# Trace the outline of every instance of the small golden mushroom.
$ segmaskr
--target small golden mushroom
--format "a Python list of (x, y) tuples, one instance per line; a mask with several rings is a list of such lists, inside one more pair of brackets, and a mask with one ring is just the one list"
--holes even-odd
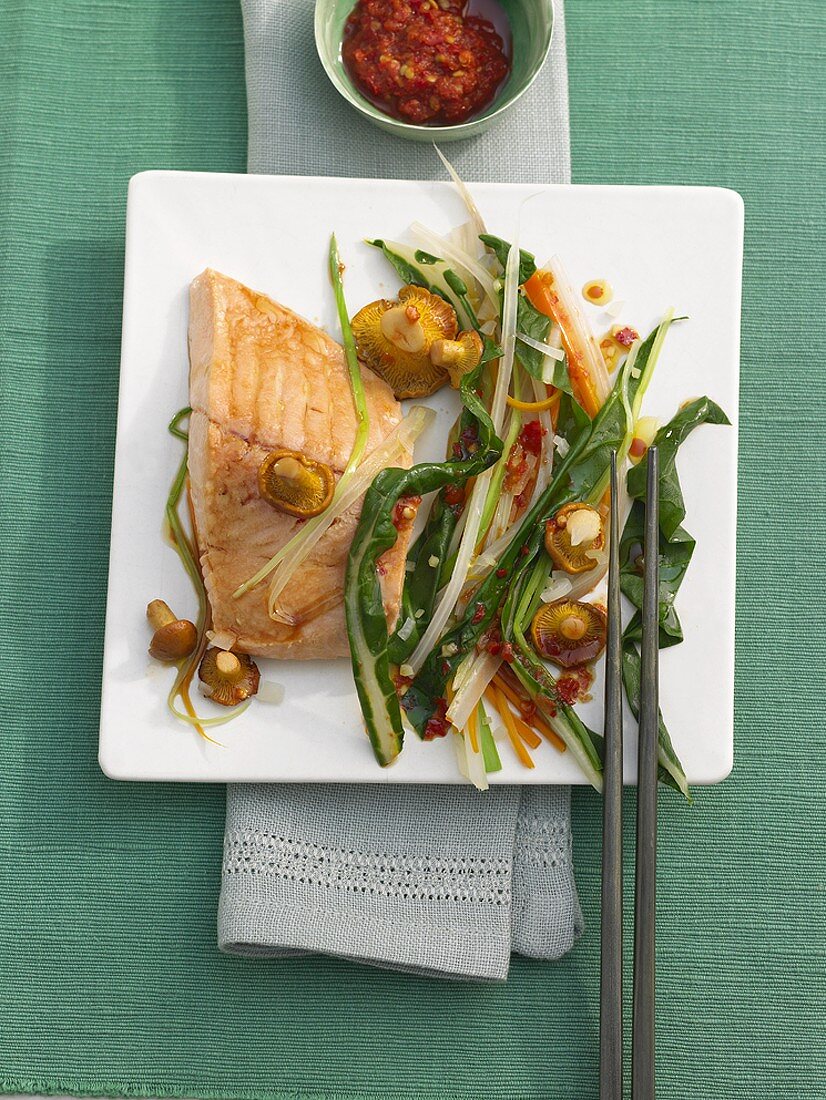
[(261, 497), (269, 504), (280, 511), (302, 518), (310, 518), (323, 512), (331, 502), (335, 487), (335, 479), (332, 469), (326, 464), (310, 459), (301, 452), (283, 449), (269, 453), (258, 469), (258, 486)]
[(431, 346), (429, 355), (432, 363), (447, 370), (451, 386), (457, 390), (460, 386), (462, 377), (473, 370), (480, 362), (483, 351), (483, 342), (478, 333), (472, 330), (459, 332), (455, 340), (441, 339), (435, 340)]
[(551, 519), (547, 521), (544, 540), (546, 550), (556, 566), (570, 574), (585, 573), (595, 568), (599, 562), (590, 553), (601, 550), (605, 546), (604, 524), (598, 511), (585, 503), (575, 502), (565, 506)]
[(179, 620), (163, 600), (155, 599), (148, 604), (146, 611), (147, 619), (154, 632), (149, 648), (150, 655), (157, 660), (172, 662), (182, 660), (193, 652), (197, 644), (197, 629), (190, 620)]
[(531, 623), (531, 637), (534, 646), (540, 656), (563, 668), (570, 668), (593, 661), (602, 651), (605, 645), (607, 629), (607, 619), (605, 613), (594, 605), (575, 600), (561, 599), (540, 607)]
[(382, 299), (365, 306), (352, 319), (351, 325), (359, 356), (370, 368), (390, 385), (397, 399), (427, 396), (446, 383), (449, 377), (447, 368), (436, 364), (430, 356), (431, 346), (438, 340), (452, 340), (457, 336), (458, 326), (455, 312), (447, 301), (423, 288), (411, 285), (401, 288), (397, 301)]
[(205, 683), (210, 690), (210, 696), (213, 701), (224, 706), (235, 706), (258, 692), (260, 675), (257, 665), (248, 655), (235, 653), (211, 647), (205, 653), (198, 670), (200, 680)]

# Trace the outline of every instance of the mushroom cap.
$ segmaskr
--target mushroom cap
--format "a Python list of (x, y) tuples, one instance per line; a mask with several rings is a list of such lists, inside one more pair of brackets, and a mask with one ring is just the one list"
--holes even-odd
[[(544, 540), (546, 550), (556, 566), (570, 574), (579, 574), (588, 572), (596, 567), (598, 562), (590, 553), (603, 549), (605, 543), (604, 524), (599, 512), (583, 502), (573, 502), (560, 509), (553, 518), (547, 521)], [(584, 511), (588, 513), (594, 518), (594, 527), (598, 526), (598, 533), (594, 538), (572, 543), (571, 532), (569, 525), (573, 516)]]
[[(397, 301), (382, 299), (373, 302), (362, 308), (352, 319), (351, 325), (359, 356), (370, 368), (390, 385), (397, 399), (427, 396), (445, 384), (449, 377), (447, 369), (433, 363), (429, 354), (433, 342), (442, 339), (453, 340), (458, 330), (456, 315), (451, 305), (439, 296), (421, 287), (411, 285), (401, 288)], [(422, 347), (415, 351), (407, 350), (389, 338), (383, 330), (382, 319), (383, 315), (401, 306), (415, 310), (419, 316), (410, 324), (420, 324), (423, 336)]]
[(563, 668), (573, 667), (591, 662), (601, 653), (605, 645), (607, 629), (607, 617), (599, 607), (581, 601), (560, 599), (544, 605), (538, 610), (531, 624), (531, 638), (534, 646), (540, 656)]
[[(212, 701), (224, 706), (234, 706), (257, 693), (260, 679), (259, 670), (252, 658), (245, 654), (232, 653), (211, 646), (205, 653), (198, 670), (199, 679), (210, 688)], [(231, 663), (227, 658), (235, 658)]]
[(280, 449), (270, 453), (262, 462), (258, 471), (258, 485), (260, 496), (270, 505), (280, 511), (301, 518), (310, 518), (323, 512), (331, 502), (335, 487), (335, 477), (331, 467), (322, 462), (311, 459), (303, 453), (286, 449)]
[(155, 659), (163, 661), (178, 661), (190, 655), (196, 647), (198, 640), (197, 628), (190, 620), (174, 620), (158, 628), (153, 635), (149, 648), (149, 654)]

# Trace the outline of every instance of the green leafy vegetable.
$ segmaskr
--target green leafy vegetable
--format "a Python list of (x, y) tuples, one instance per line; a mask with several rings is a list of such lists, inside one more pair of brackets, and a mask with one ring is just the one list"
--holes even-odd
[[(537, 310), (526, 296), (520, 293), (517, 302), (517, 331), (538, 341), (545, 341), (552, 324), (551, 319)], [(520, 363), (531, 376), (541, 380), (544, 363), (544, 357), (540, 351), (525, 344), (517, 342), (516, 355)], [(511, 246), (508, 242), (489, 234), (482, 234), (479, 239), (493, 251), (504, 270)], [(535, 259), (532, 254), (520, 249), (520, 263), (518, 281), (520, 286), (526, 282), (536, 270)]]
[[(673, 786), (684, 794), (687, 800), (691, 801), (687, 779), (680, 761), (675, 752), (660, 710), (658, 716), (659, 735), (658, 739), (659, 775), (660, 781)], [(622, 656), (622, 673), (624, 690), (635, 719), (639, 719), (641, 674), (641, 657), (635, 645), (631, 640), (624, 640)]]
[[(683, 580), (695, 547), (695, 541), (682, 527), (678, 527), (670, 539), (666, 539), (661, 530), (659, 539), (660, 569), (659, 599), (660, 649), (679, 643), (683, 638), (682, 628), (674, 606), (675, 598)], [(642, 550), (644, 535), (645, 508), (642, 502), (634, 501), (620, 541), (620, 583), (622, 591), (637, 610), (625, 631), (625, 638), (636, 641), (641, 641), (641, 612), (643, 595)]]
[(495, 433), (488, 412), (474, 391), (485, 363), (481, 363), (462, 379), (460, 393), (465, 410), (463, 420), (468, 426), (459, 436), (457, 458), (440, 463), (419, 464), (408, 470), (386, 469), (379, 474), (366, 494), (359, 523), (351, 546), (345, 581), (345, 611), (355, 680), (367, 731), (380, 764), (390, 764), (402, 747), (403, 731), (399, 701), (390, 672), (387, 625), (376, 568), (379, 557), (396, 542), (397, 532), (393, 522), (393, 513), (399, 498), (410, 495), (423, 495), (448, 485), (461, 485), (493, 464), (502, 452), (502, 443)]
[[(658, 447), (660, 470), (660, 526), (665, 538), (670, 539), (685, 517), (685, 507), (676, 468), (676, 457), (680, 446), (694, 429), (704, 423), (729, 425), (729, 421), (722, 409), (708, 397), (702, 397), (686, 404), (669, 423), (659, 430), (653, 442)], [(629, 472), (627, 482), (629, 494), (635, 499), (642, 500), (645, 496), (645, 465), (641, 463)]]
[[(521, 292), (517, 300), (517, 331), (538, 341), (545, 341), (550, 330), (552, 322), (547, 316), (539, 312)], [(520, 363), (532, 377), (542, 380), (545, 357), (541, 351), (517, 340), (516, 355)], [(567, 368), (560, 364), (559, 364), (567, 381)]]
[(640, 382), (624, 370), (602, 408), (587, 430), (580, 431), (565, 457), (555, 470), (553, 479), (520, 523), (519, 530), (499, 561), (499, 567), (483, 580), (464, 616), (444, 635), (442, 648), (431, 652), (404, 698), (404, 706), (413, 725), (421, 733), (444, 699), (446, 684), (465, 654), (474, 647), (495, 618), (503, 598), (517, 578), (532, 567), (542, 548), (545, 521), (569, 501), (588, 499), (598, 493), (607, 476), (612, 448), (620, 449), (627, 435), (627, 390), (632, 390)]
[(452, 305), (460, 319), (464, 313), (466, 324), (479, 331), (479, 322), (467, 296), (467, 287), (463, 280), (440, 258), (418, 249), (380, 239), (366, 242), (380, 250), (404, 283), (419, 286), (441, 297)]
[[(659, 646), (664, 648), (678, 644), (683, 640), (683, 632), (674, 604), (695, 548), (695, 541), (681, 525), (686, 512), (676, 466), (678, 449), (694, 428), (704, 423), (729, 424), (723, 410), (706, 396), (688, 403), (657, 433), (654, 442), (659, 448), (660, 470), (660, 514), (659, 549), (660, 565), (659, 601)], [(643, 586), (641, 558), (645, 528), (646, 465), (641, 463), (628, 473), (627, 484), (633, 503), (620, 543), (621, 588), (636, 610), (623, 635), (623, 681), (626, 695), (634, 715), (638, 718), (640, 687), (640, 656), (636, 644), (641, 641)], [(689, 799), (687, 781), (660, 711), (659, 731), (660, 779), (675, 786)]]
[[(483, 244), (493, 252), (504, 271), (507, 261), (507, 257), (511, 247), (510, 243), (494, 235), (483, 233), (479, 237)], [(519, 284), (524, 284), (536, 271), (535, 257), (527, 251), (520, 249)]]

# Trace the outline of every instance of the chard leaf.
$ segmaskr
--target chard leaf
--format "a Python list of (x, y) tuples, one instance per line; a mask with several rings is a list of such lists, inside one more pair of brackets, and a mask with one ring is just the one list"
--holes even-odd
[[(404, 283), (419, 286), (442, 298), (452, 306), (459, 317), (463, 312), (469, 325), (479, 331), (479, 322), (467, 296), (467, 287), (460, 277), (447, 266), (444, 260), (421, 250), (412, 250), (400, 245), (392, 246), (380, 238), (366, 242), (381, 251)], [(412, 261), (398, 249), (403, 248), (412, 257)], [(431, 271), (423, 270), (430, 267)]]
[[(525, 295), (520, 293), (517, 300), (517, 331), (539, 341), (545, 341), (551, 326), (551, 320), (535, 308)], [(545, 357), (542, 352), (522, 342), (517, 339), (515, 351), (518, 361), (532, 377), (541, 380)], [(565, 376), (567, 381), (567, 369), (565, 369)]]
[(493, 464), (501, 454), (502, 443), (495, 433), (490, 416), (475, 391), (485, 364), (481, 363), (461, 380), (460, 393), (464, 408), (462, 422), (472, 428), (472, 434), (459, 435), (459, 452), (453, 459), (440, 463), (421, 463), (409, 469), (387, 468), (378, 474), (365, 495), (361, 513), (348, 557), (345, 579), (345, 615), (355, 683), (367, 732), (379, 763), (389, 765), (402, 748), (403, 730), (399, 700), (391, 673), (387, 624), (377, 570), (378, 558), (395, 543), (398, 533), (393, 521), (394, 508), (402, 496), (421, 495), (441, 489), (448, 484), (461, 485)]
[[(579, 407), (573, 396), (572, 386), (568, 370), (567, 357), (564, 360), (553, 360), (553, 369), (548, 384), (553, 386), (564, 394), (570, 396), (574, 403)], [(543, 376), (542, 380), (547, 381)], [(588, 420), (590, 424), (590, 418)]]
[[(373, 246), (379, 248), (397, 273), (404, 284), (420, 286), (432, 292), (438, 292), (436, 289), (418, 267), (408, 261), (397, 252), (388, 247), (385, 241), (378, 239), (367, 242)], [(432, 258), (425, 262), (429, 264), (434, 262)]]
[[(673, 747), (670, 736), (662, 716), (662, 712), (658, 710), (658, 739), (659, 777), (660, 781), (679, 790), (690, 803), (692, 801), (686, 776), (680, 761)], [(635, 644), (629, 640), (624, 640), (622, 655), (622, 673), (624, 690), (634, 717), (638, 720), (640, 707), (641, 663), (640, 655)]]
[[(664, 649), (683, 640), (682, 628), (674, 604), (677, 593), (683, 580), (695, 548), (695, 541), (682, 527), (678, 527), (670, 539), (660, 532), (659, 546), (660, 562), (659, 595), (659, 646)], [(641, 640), (641, 613), (643, 595), (642, 552), (644, 533), (645, 508), (642, 502), (634, 501), (620, 541), (620, 589), (637, 610), (626, 628), (624, 637), (637, 642)]]
[[(722, 409), (708, 397), (702, 397), (685, 404), (669, 423), (659, 430), (653, 442), (658, 448), (660, 469), (659, 487), (660, 495), (660, 527), (666, 539), (670, 539), (685, 517), (685, 507), (676, 467), (676, 458), (680, 446), (695, 428), (705, 423), (729, 425), (729, 421)], [(627, 482), (628, 490), (631, 497), (638, 500), (645, 500), (646, 467), (643, 462), (629, 471)]]
[[(664, 648), (678, 644), (683, 640), (683, 632), (674, 604), (695, 548), (695, 541), (681, 525), (685, 510), (676, 464), (677, 451), (694, 428), (704, 423), (729, 424), (723, 410), (706, 396), (686, 404), (656, 435), (654, 442), (659, 447), (660, 467), (660, 524), (658, 549), (660, 560), (659, 596), (659, 647)], [(643, 587), (641, 564), (645, 522), (646, 466), (641, 463), (628, 473), (627, 484), (633, 503), (620, 543), (620, 588), (636, 609), (623, 635), (622, 673), (626, 696), (636, 719), (639, 714), (640, 684), (640, 657), (637, 645), (641, 640)], [(686, 777), (674, 749), (662, 716), (659, 711), (659, 742), (660, 780), (677, 788), (690, 801)]]
[[(496, 236), (484, 233), (478, 238), (494, 253), (504, 271), (507, 261), (507, 257), (511, 247), (510, 243)], [(535, 257), (527, 251), (520, 249), (519, 284), (524, 284), (536, 271)]]
[(583, 434), (590, 431), (591, 420), (587, 413), (566, 389), (561, 399), (558, 411), (556, 429), (556, 434), (571, 446), (575, 444)]
[[(551, 482), (522, 520), (518, 531), (499, 561), (499, 568), (490, 572), (481, 583), (463, 617), (443, 636), (442, 643), (431, 652), (404, 697), (403, 704), (414, 727), (421, 733), (430, 717), (436, 713), (445, 695), (446, 684), (462, 660), (496, 618), (502, 600), (531, 568), (542, 549), (545, 521), (567, 503), (599, 494), (607, 481), (611, 450), (622, 446), (627, 430), (627, 403), (623, 398), (623, 390), (631, 390), (638, 382), (623, 372), (617, 379), (611, 393), (595, 418), (578, 431), (566, 456), (555, 468)], [(658, 330), (656, 328), (643, 346), (651, 346)], [(477, 619), (477, 607), (484, 606), (484, 614)], [(446, 647), (451, 655), (443, 655)]]

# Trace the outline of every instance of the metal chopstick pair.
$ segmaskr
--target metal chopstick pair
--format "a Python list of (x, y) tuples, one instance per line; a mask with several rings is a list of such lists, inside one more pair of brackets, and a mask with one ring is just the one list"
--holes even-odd
[[(657, 447), (648, 450), (645, 532), (643, 550), (643, 592), (637, 802), (634, 964), (632, 1032), (632, 1100), (655, 1100), (655, 897), (658, 765), (659, 531), (659, 472)], [(616, 452), (611, 461), (609, 565), (605, 705), (605, 750), (603, 812), (601, 967), (600, 1002), (600, 1100), (621, 1100), (623, 1083), (622, 962), (622, 784), (623, 780), (622, 661), (622, 633), (619, 576), (619, 547), (620, 531)]]

